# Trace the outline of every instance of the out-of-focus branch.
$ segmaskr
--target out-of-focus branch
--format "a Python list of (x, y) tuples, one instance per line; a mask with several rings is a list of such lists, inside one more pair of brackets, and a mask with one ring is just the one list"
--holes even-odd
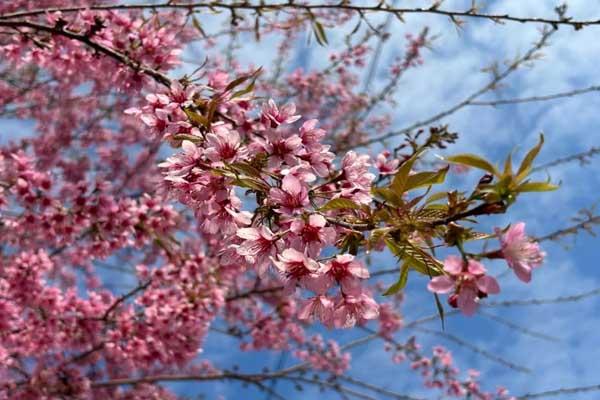
[(471, 104), (471, 102), (478, 98), (482, 95), (498, 87), (499, 83), (508, 77), (522, 65), (538, 57), (538, 51), (545, 47), (548, 43), (549, 39), (556, 30), (554, 29), (544, 29), (540, 38), (523, 56), (519, 57), (512, 62), (501, 72), (495, 73), (493, 78), (484, 86), (470, 95), (460, 102), (451, 107), (423, 120), (418, 121), (404, 128), (365, 140), (343, 150), (362, 146), (366, 146), (386, 140), (396, 136), (404, 135), (414, 130), (438, 121), (455, 113), (465, 107)]
[(515, 397), (520, 400), (526, 400), (542, 398), (560, 396), (570, 394), (574, 394), (590, 392), (595, 391), (600, 391), (600, 384), (596, 385), (584, 386), (578, 387), (557, 389), (543, 392), (527, 394)]
[(532, 172), (534, 172), (542, 170), (571, 162), (578, 161), (583, 165), (589, 163), (591, 158), (596, 156), (600, 154), (600, 147), (593, 146), (586, 151), (559, 158), (544, 164), (539, 165), (532, 169)]
[(595, 92), (600, 91), (600, 86), (591, 86), (591, 87), (564, 92), (547, 95), (535, 96), (519, 98), (495, 100), (493, 101), (474, 101), (468, 104), (471, 106), (491, 106), (493, 107), (501, 105), (506, 105), (523, 103), (548, 101), (563, 98), (572, 97), (583, 94), (591, 92)]
[(567, 236), (576, 235), (581, 231), (585, 231), (591, 235), (594, 236), (593, 226), (600, 225), (600, 215), (595, 215), (593, 210), (585, 209), (579, 211), (580, 217), (572, 218), (576, 222), (574, 225), (564, 228), (559, 229), (543, 236), (532, 238), (538, 242), (547, 241), (554, 241)]
[(591, 297), (600, 295), (600, 287), (592, 290), (575, 295), (555, 297), (556, 298), (540, 299), (510, 300), (504, 301), (492, 302), (488, 302), (482, 303), (482, 307), (502, 307), (521, 306), (542, 305), (562, 303), (575, 302)]
[(486, 350), (473, 345), (470, 343), (452, 334), (445, 332), (419, 327), (415, 327), (414, 329), (421, 332), (437, 336), (452, 342), (460, 346), (468, 349), (490, 360), (516, 371), (527, 373), (533, 372), (529, 368), (523, 367), (496, 355), (491, 353)]
[(423, 400), (421, 399), (391, 391), (387, 389), (373, 385), (367, 382), (362, 381), (358, 379), (345, 375), (341, 375), (336, 379), (346, 381), (354, 385), (365, 388), (374, 392), (392, 399), (401, 400)]
[(514, 323), (510, 321), (498, 316), (479, 309), (478, 314), (483, 316), (497, 323), (505, 326), (509, 328), (525, 335), (552, 342), (557, 342), (561, 340), (557, 338), (552, 336), (550, 336), (540, 332), (535, 331)]
[(82, 43), (94, 50), (111, 58), (127, 66), (140, 73), (150, 76), (158, 82), (168, 87), (171, 85), (171, 79), (164, 74), (135, 61), (123, 54), (113, 49), (96, 42), (87, 35), (77, 33), (63, 28), (55, 27), (39, 23), (26, 20), (6, 20), (0, 16), (0, 26), (12, 28), (28, 28), (40, 32), (44, 32), (62, 36)]

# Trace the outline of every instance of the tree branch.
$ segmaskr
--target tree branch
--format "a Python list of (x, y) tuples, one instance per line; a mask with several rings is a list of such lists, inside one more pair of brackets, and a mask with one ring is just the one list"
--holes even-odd
[(202, 2), (174, 3), (170, 1), (156, 4), (123, 4), (65, 7), (52, 7), (0, 15), (2, 20), (34, 16), (55, 12), (74, 12), (86, 10), (108, 10), (179, 9), (188, 10), (203, 9), (211, 11), (221, 9), (231, 11), (247, 10), (264, 14), (264, 13), (290, 10), (311, 11), (326, 10), (349, 11), (357, 14), (376, 13), (390, 13), (400, 18), (405, 14), (428, 14), (449, 17), (456, 24), (458, 18), (465, 18), (489, 20), (495, 23), (513, 22), (520, 23), (530, 23), (550, 25), (555, 28), (562, 26), (569, 26), (577, 30), (589, 26), (600, 25), (600, 19), (582, 20), (575, 20), (571, 18), (562, 16), (558, 18), (526, 17), (515, 16), (508, 14), (481, 13), (474, 7), (463, 11), (442, 9), (434, 5), (427, 7), (417, 7), (411, 8), (394, 7), (384, 1), (374, 5), (353, 5), (347, 2), (342, 2), (334, 4), (298, 4), (290, 2), (252, 4), (248, 2), (235, 2), (231, 3), (213, 2)]

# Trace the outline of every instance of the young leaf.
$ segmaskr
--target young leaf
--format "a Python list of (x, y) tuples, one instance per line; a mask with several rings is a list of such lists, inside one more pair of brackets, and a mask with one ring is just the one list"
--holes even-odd
[(446, 157), (445, 160), (451, 163), (459, 164), (468, 166), (484, 170), (498, 177), (500, 176), (498, 169), (492, 164), (483, 158), (473, 154), (460, 154), (454, 156)]
[(234, 99), (245, 95), (252, 92), (254, 90), (256, 78), (254, 78), (250, 84), (245, 88), (241, 90), (235, 92), (231, 95), (231, 99)]
[(359, 205), (351, 200), (342, 198), (337, 198), (329, 201), (326, 204), (319, 208), (320, 211), (324, 211), (344, 209), (360, 209), (360, 205)]
[(448, 195), (447, 192), (436, 192), (438, 193), (433, 193), (433, 194), (429, 196), (425, 202), (425, 204), (429, 204), (435, 202), (439, 200), (446, 199)]
[(409, 175), (405, 186), (404, 190), (407, 191), (418, 188), (443, 183), (445, 179), (447, 173), (450, 167), (449, 166), (434, 172), (421, 172), (411, 175)]
[(183, 110), (186, 115), (194, 124), (203, 126), (207, 128), (209, 127), (209, 120), (201, 114), (186, 108), (186, 109)]
[(395, 256), (404, 261), (412, 268), (421, 273), (428, 276), (437, 276), (442, 274), (442, 263), (437, 260), (426, 252), (409, 242), (398, 243), (388, 236), (383, 239), (389, 249)]
[(261, 175), (261, 171), (252, 165), (248, 163), (242, 162), (237, 162), (239, 163), (234, 163), (229, 165), (231, 168), (239, 172), (249, 176), (252, 177), (260, 177)]
[(544, 143), (544, 135), (540, 134), (539, 143), (527, 153), (521, 164), (517, 173), (517, 181), (520, 181), (526, 177), (529, 173), (531, 169), (532, 164), (535, 158), (536, 158)]
[(444, 309), (442, 304), (440, 301), (439, 297), (437, 293), (434, 293), (434, 296), (438, 313), (440, 317), (442, 326), (442, 330), (445, 330)]
[(422, 152), (418, 152), (411, 157), (402, 164), (394, 176), (392, 183), (390, 187), (399, 197), (405, 192), (405, 188), (409, 178), (409, 175), (415, 162), (418, 158), (421, 153)]
[(402, 290), (406, 285), (408, 277), (409, 267), (407, 263), (404, 263), (400, 270), (400, 275), (397, 282), (395, 283), (384, 292), (383, 295), (386, 296), (395, 294)]
[(324, 46), (328, 45), (328, 42), (325, 31), (322, 25), (319, 21), (315, 20), (313, 22), (313, 31), (315, 35), (315, 37), (318, 43), (322, 46)]
[(505, 161), (504, 168), (504, 175), (507, 176), (512, 176), (513, 172), (512, 167), (512, 152), (511, 154), (510, 152)]
[(267, 191), (269, 190), (269, 186), (260, 181), (254, 180), (256, 179), (244, 178), (238, 178), (233, 181), (233, 184), (238, 186), (247, 188), (260, 191)]
[(257, 69), (257, 70), (250, 74), (244, 75), (234, 80), (227, 85), (224, 91), (227, 92), (231, 90), (240, 85), (249, 79), (251, 79), (255, 80), (262, 71), (262, 67)]
[(402, 200), (401, 195), (395, 194), (397, 193), (388, 188), (377, 188), (375, 187), (371, 189), (371, 193), (375, 196), (379, 197), (388, 203), (395, 206), (399, 206), (402, 204)]
[(517, 192), (541, 192), (557, 190), (560, 187), (557, 185), (555, 185), (548, 182), (525, 182), (517, 187)]

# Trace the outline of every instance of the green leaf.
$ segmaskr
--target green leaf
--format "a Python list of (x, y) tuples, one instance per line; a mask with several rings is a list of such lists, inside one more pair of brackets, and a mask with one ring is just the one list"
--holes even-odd
[(446, 205), (443, 209), (437, 208), (431, 208), (432, 206), (419, 210), (415, 215), (416, 218), (421, 221), (425, 220), (426, 221), (435, 221), (439, 220), (444, 219), (448, 216), (448, 211)]
[(434, 296), (438, 313), (440, 317), (442, 326), (442, 330), (445, 330), (444, 310), (443, 306), (441, 302), (437, 293), (434, 293)]
[(265, 184), (264, 183), (253, 179), (247, 178), (238, 178), (233, 181), (233, 184), (238, 186), (247, 188), (260, 191), (267, 191), (269, 190), (269, 186)]
[(449, 169), (449, 165), (448, 167), (432, 172), (421, 172), (408, 176), (405, 186), (404, 190), (407, 191), (421, 187), (430, 186), (435, 184), (439, 184), (444, 182), (447, 173)]
[(404, 242), (400, 244), (394, 241), (394, 239), (388, 236), (383, 239), (389, 249), (395, 256), (404, 261), (411, 267), (422, 274), (429, 276), (437, 276), (443, 274), (443, 267), (442, 263), (418, 247), (409, 242)]
[(400, 275), (398, 281), (386, 290), (383, 294), (385, 296), (396, 294), (400, 291), (406, 286), (408, 277), (409, 267), (407, 263), (404, 263), (400, 270)]
[(389, 188), (375, 188), (370, 189), (372, 194), (395, 206), (400, 206), (402, 203), (402, 197)]
[(319, 21), (315, 20), (313, 22), (313, 31), (315, 35), (315, 37), (318, 43), (322, 46), (324, 46), (328, 45), (328, 42), (325, 31), (322, 25)]
[(482, 240), (489, 239), (494, 237), (497, 235), (485, 233), (472, 231), (468, 231), (463, 234), (462, 239), (463, 241), (467, 241)]
[(395, 174), (391, 184), (390, 189), (394, 191), (397, 195), (401, 197), (405, 190), (409, 177), (410, 173), (415, 162), (418, 158), (422, 152), (417, 152), (410, 158), (403, 163)]
[(175, 140), (182, 140), (180, 141), (186, 140), (190, 141), (194, 143), (198, 143), (202, 141), (203, 140), (202, 137), (200, 137), (195, 135), (187, 134), (177, 134), (173, 136), (174, 141)]
[(194, 124), (203, 126), (208, 128), (210, 124), (208, 119), (199, 113), (192, 110), (188, 108), (184, 108), (184, 112), (186, 115)]
[(541, 192), (557, 190), (560, 187), (557, 185), (555, 185), (548, 182), (525, 182), (517, 187), (516, 192)]
[(238, 172), (242, 173), (251, 177), (260, 177), (261, 175), (261, 171), (252, 165), (247, 163), (241, 162), (237, 162), (239, 163), (233, 163), (228, 166)]
[(245, 89), (238, 91), (234, 92), (231, 96), (231, 99), (234, 99), (245, 95), (252, 92), (254, 90), (256, 77)]
[(319, 208), (320, 211), (324, 211), (344, 209), (361, 209), (360, 205), (356, 203), (351, 200), (342, 198), (337, 198), (329, 201), (326, 204)]
[(257, 69), (257, 70), (250, 74), (244, 75), (234, 80), (227, 85), (224, 91), (227, 92), (231, 90), (240, 85), (249, 79), (256, 79), (258, 76), (262, 71), (262, 67)]
[(479, 156), (472, 154), (468, 154), (466, 153), (448, 157), (446, 157), (445, 160), (451, 163), (459, 164), (468, 166), (480, 169), (489, 172), (498, 177), (500, 176), (498, 169), (492, 164), (483, 158)]
[(517, 181), (523, 180), (529, 173), (534, 160), (539, 153), (544, 143), (544, 137), (541, 133), (538, 144), (531, 149), (527, 154), (523, 160), (521, 164), (517, 173)]
[(427, 204), (432, 203), (438, 201), (438, 200), (447, 199), (448, 193), (446, 192), (436, 192), (438, 193), (434, 193), (428, 197), (424, 204)]
[(512, 176), (513, 173), (512, 168), (512, 153), (509, 153), (509, 154), (506, 159), (504, 165), (504, 175), (507, 176)]

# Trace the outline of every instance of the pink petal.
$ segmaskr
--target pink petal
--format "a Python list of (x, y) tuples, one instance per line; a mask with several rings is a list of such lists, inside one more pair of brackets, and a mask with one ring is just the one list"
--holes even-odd
[(471, 316), (476, 312), (478, 305), (475, 299), (476, 294), (472, 290), (468, 289), (462, 289), (458, 297), (458, 308), (462, 311), (464, 315)]
[(302, 191), (302, 185), (300, 181), (294, 176), (290, 174), (288, 174), (283, 178), (282, 185), (282, 189), (286, 192), (293, 195), (297, 195), (301, 193)]
[(497, 294), (500, 292), (500, 288), (495, 278), (486, 275), (481, 277), (477, 280), (477, 285), (478, 289), (485, 293), (490, 294)]
[(428, 284), (428, 290), (435, 293), (447, 293), (451, 291), (454, 287), (454, 280), (447, 276), (439, 276), (433, 278)]
[(324, 227), (326, 224), (326, 219), (321, 215), (316, 214), (312, 214), (309, 218), (309, 225), (316, 227)]
[(250, 240), (257, 240), (261, 237), (260, 236), (258, 229), (254, 228), (240, 228), (236, 233), (237, 236), (243, 239)]
[(522, 281), (528, 284), (531, 280), (531, 268), (526, 264), (519, 262), (517, 262), (513, 264), (513, 269), (517, 277)]
[(456, 275), (460, 274), (462, 270), (463, 262), (462, 258), (459, 257), (454, 255), (451, 255), (446, 258), (444, 262), (444, 270), (451, 274), (452, 275)]
[(471, 274), (476, 275), (482, 275), (486, 273), (486, 270), (484, 266), (479, 262), (475, 260), (470, 259), (468, 262), (468, 270)]

